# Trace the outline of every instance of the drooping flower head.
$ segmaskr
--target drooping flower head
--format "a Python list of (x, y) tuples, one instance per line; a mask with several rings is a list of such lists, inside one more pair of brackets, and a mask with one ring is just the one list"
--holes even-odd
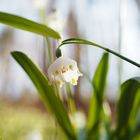
[(81, 77), (82, 75), (82, 73), (80, 73), (79, 69), (78, 69), (76, 61), (75, 61), (71, 59), (67, 58), (60, 56), (62, 57), (60, 57), (53, 62), (48, 69), (48, 77), (51, 82), (55, 82), (58, 83), (58, 84), (61, 88), (62, 86), (64, 83), (64, 82), (68, 82), (72, 84), (73, 85), (77, 85), (77, 81), (80, 75)]

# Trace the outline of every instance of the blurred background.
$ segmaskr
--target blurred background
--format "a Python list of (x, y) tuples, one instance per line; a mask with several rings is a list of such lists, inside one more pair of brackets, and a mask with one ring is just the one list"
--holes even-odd
[[(140, 42), (139, 40), (140, 36), (140, 0), (72, 0), (74, 1), (66, 0), (10, 0), (0, 0), (0, 11), (7, 12), (14, 14), (48, 25), (61, 34), (63, 40), (72, 37), (77, 37), (84, 38), (102, 45), (122, 54), (131, 59), (132, 59), (140, 64), (140, 56), (139, 52)], [(49, 66), (46, 55), (44, 52), (43, 37), (35, 34), (13, 28), (0, 24), (0, 135), (5, 140), (11, 140), (11, 136), (15, 140), (43, 140), (47, 139), (51, 140), (58, 139), (62, 140), (61, 133), (56, 125), (55, 121), (45, 112), (47, 112), (40, 100), (35, 89), (30, 80), (21, 68), (10, 55), (10, 51), (17, 50), (22, 51), (29, 55), (40, 68), (45, 72)], [(103, 53), (103, 51), (97, 48), (73, 46), (69, 47), (63, 47), (63, 52), (65, 56), (69, 56), (77, 61), (81, 71), (86, 74), (81, 78), (80, 78), (78, 86), (72, 88), (78, 105), (86, 110), (88, 105), (86, 101), (88, 100), (92, 92), (92, 87), (85, 75), (87, 75), (92, 78), (98, 63)], [(108, 76), (107, 89), (107, 100), (113, 105), (117, 98), (118, 88), (121, 83), (130, 78), (140, 75), (140, 70), (136, 67), (115, 57), (115, 56), (110, 55), (110, 66)], [(57, 47), (54, 42), (54, 48)], [(46, 117), (48, 118), (46, 122)]]

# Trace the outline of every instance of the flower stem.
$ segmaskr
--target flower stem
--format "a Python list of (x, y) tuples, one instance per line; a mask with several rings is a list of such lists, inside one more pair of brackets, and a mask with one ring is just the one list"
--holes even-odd
[(52, 60), (51, 47), (50, 41), (47, 37), (46, 40), (47, 46), (48, 56), (49, 62), (48, 60), (49, 64), (49, 66), (52, 62)]
[(67, 82), (66, 85), (66, 90), (68, 97), (68, 104), (70, 111), (70, 112), (72, 115), (73, 117), (75, 113), (75, 105), (74, 101), (70, 87), (70, 86)]
[(68, 44), (79, 44), (90, 45), (96, 47), (97, 47), (104, 50), (105, 51), (115, 55), (116, 56), (117, 56), (126, 61), (140, 68), (140, 64), (139, 64), (132, 60), (114, 51), (110, 49), (109, 49), (97, 44), (90, 41), (84, 40), (84, 39), (70, 38), (72, 39), (68, 39), (63, 41), (62, 42), (58, 48), (59, 50), (61, 46)]

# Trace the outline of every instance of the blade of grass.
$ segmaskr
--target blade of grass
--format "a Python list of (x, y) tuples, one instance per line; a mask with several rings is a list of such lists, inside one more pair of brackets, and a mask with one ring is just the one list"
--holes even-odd
[(123, 83), (121, 86), (120, 96), (117, 107), (117, 125), (115, 133), (115, 137), (118, 137), (116, 138), (122, 140), (125, 139), (129, 139), (130, 135), (130, 132), (134, 126), (135, 122), (136, 115), (138, 111), (140, 104), (140, 78), (132, 78)]
[(53, 86), (49, 86), (48, 83), (48, 81), (44, 74), (39, 70), (36, 66), (24, 53), (18, 52), (13, 52), (11, 53), (14, 58), (20, 65), (28, 75), (34, 84), (36, 88), (37, 89), (40, 96), (47, 107), (49, 107), (50, 111), (54, 114), (58, 122), (62, 128), (63, 130), (69, 138), (74, 139), (75, 139), (75, 133), (73, 128), (71, 124), (68, 116), (64, 106), (60, 99), (56, 97)]
[(50, 28), (42, 24), (40, 24), (31, 20), (15, 15), (3, 12), (0, 12), (0, 23), (2, 23), (13, 27), (16, 28), (24, 30), (35, 33), (41, 35), (45, 36), (46, 37), (51, 37), (57, 39), (61, 38), (60, 37), (60, 36), (57, 32)]
[(108, 64), (109, 54), (105, 52), (97, 68), (94, 76), (92, 81), (92, 85), (94, 90), (94, 92), (91, 98), (89, 109), (88, 119), (87, 122), (88, 135), (88, 139), (91, 140), (95, 139), (98, 140), (99, 138), (99, 123), (100, 123), (102, 116), (103, 118), (102, 110), (104, 98), (105, 89), (106, 85), (106, 81), (108, 69)]
[[(122, 59), (140, 68), (140, 64), (139, 64), (124, 56), (119, 54), (112, 50), (104, 47), (100, 45), (90, 41), (82, 39), (75, 38), (72, 38), (62, 41), (62, 43), (61, 43), (56, 51), (56, 56), (59, 56), (60, 53), (60, 47), (67, 44), (81, 44), (90, 45), (104, 50), (105, 51), (110, 53), (116, 56), (117, 56)], [(59, 54), (57, 54), (58, 52)]]

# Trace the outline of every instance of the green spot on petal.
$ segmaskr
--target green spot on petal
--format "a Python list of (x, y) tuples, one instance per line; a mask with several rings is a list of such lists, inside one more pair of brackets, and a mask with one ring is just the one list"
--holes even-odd
[(55, 74), (59, 74), (59, 71), (57, 70), (56, 69)]
[(67, 68), (63, 67), (62, 69), (62, 73), (65, 73), (67, 70)]
[(72, 71), (73, 67), (72, 64), (71, 66), (70, 64), (69, 67)]
[(73, 78), (72, 77), (71, 82), (74, 86), (76, 84), (76, 80)]
[(62, 81), (60, 80), (57, 81), (59, 87), (61, 88), (62, 86)]

